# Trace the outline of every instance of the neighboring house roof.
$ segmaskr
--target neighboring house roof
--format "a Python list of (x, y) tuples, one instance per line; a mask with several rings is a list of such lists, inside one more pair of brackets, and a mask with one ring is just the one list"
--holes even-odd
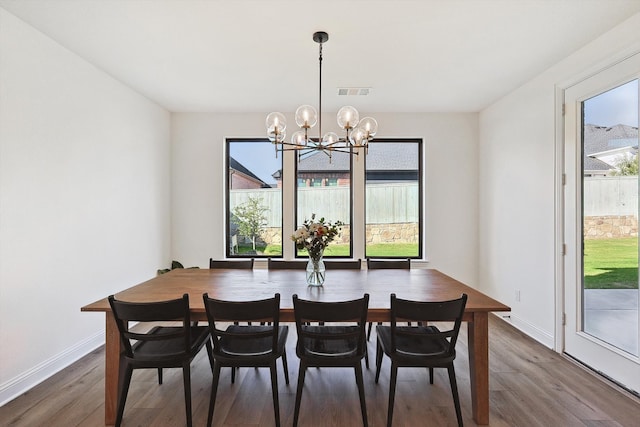
[(611, 166), (608, 164), (598, 159), (590, 157), (585, 155), (584, 158), (584, 163), (583, 167), (585, 172), (594, 171), (607, 171), (611, 170)]
[[(414, 170), (418, 170), (418, 156), (419, 150), (418, 144), (412, 143), (403, 144), (402, 149), (398, 149), (398, 143), (371, 143), (369, 153), (366, 157), (366, 166), (368, 171), (385, 171)], [(302, 156), (298, 166), (298, 170), (304, 172), (323, 171), (349, 171), (350, 154), (341, 152), (333, 152), (330, 164), (327, 153), (321, 152), (312, 152)], [(354, 157), (354, 161), (365, 161), (364, 150), (361, 149), (359, 155)]]
[(636, 155), (638, 150), (638, 128), (632, 126), (619, 124), (611, 127), (601, 126), (590, 124), (584, 124), (584, 171), (605, 171), (615, 169), (616, 165), (617, 159), (628, 154)]
[[(314, 151), (306, 153), (302, 152), (300, 160), (297, 166), (299, 172), (308, 172), (315, 171), (329, 172), (349, 171), (350, 154), (341, 152), (331, 152), (331, 160), (329, 160), (329, 156), (326, 152), (318, 151)], [(359, 155), (362, 156), (363, 152)]]
[(585, 153), (589, 155), (600, 152), (606, 151), (628, 145), (637, 146), (638, 142), (638, 128), (627, 125), (620, 124), (609, 127), (590, 124), (584, 124), (584, 135)]
[(260, 184), (262, 188), (270, 188), (272, 187), (263, 181), (243, 165), (232, 157), (230, 155), (229, 160), (229, 168), (237, 171), (251, 178)]

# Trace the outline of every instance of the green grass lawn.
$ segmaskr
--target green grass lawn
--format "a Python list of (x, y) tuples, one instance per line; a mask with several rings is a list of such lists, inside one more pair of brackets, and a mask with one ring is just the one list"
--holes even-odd
[(638, 289), (638, 238), (630, 238), (609, 239), (597, 240), (584, 240), (584, 283), (585, 289)]

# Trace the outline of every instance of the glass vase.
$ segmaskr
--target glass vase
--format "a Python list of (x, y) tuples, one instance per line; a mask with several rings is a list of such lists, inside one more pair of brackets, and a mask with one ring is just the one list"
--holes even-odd
[(322, 286), (325, 280), (325, 265), (323, 261), (323, 252), (322, 250), (317, 253), (312, 255), (310, 254), (308, 262), (306, 268), (306, 281), (309, 286)]

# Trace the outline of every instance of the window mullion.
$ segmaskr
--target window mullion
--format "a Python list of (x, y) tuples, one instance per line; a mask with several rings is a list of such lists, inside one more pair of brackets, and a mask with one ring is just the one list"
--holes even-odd
[(352, 231), (353, 259), (365, 259), (365, 238), (366, 228), (365, 205), (365, 156), (363, 152), (354, 158), (352, 165), (352, 174), (353, 178), (352, 187), (352, 223), (351, 227)]
[(295, 247), (290, 238), (296, 228), (296, 202), (296, 153), (292, 151), (288, 151), (278, 154), (283, 156), (283, 237), (282, 241), (283, 257), (286, 260), (291, 260), (295, 258)]

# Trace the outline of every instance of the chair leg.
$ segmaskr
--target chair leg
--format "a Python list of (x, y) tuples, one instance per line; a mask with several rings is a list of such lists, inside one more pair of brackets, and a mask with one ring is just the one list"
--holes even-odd
[(429, 367), (429, 376), (430, 384), (433, 384), (434, 382), (434, 369), (433, 367)]
[(463, 423), (460, 404), (456, 378), (455, 375), (455, 370), (452, 362), (447, 368), (452, 392), (457, 419), (459, 427), (463, 427)]
[(232, 371), (231, 372), (231, 383), (234, 384), (235, 382), (236, 367), (231, 367)]
[(125, 370), (121, 373), (123, 374), (120, 379), (120, 385), (118, 393), (118, 406), (116, 419), (115, 424), (116, 427), (120, 427), (123, 418), (123, 414), (126, 401), (131, 380), (133, 370), (130, 366), (126, 366)]
[(287, 361), (286, 350), (282, 352), (282, 360), (284, 372), (285, 380), (286, 385), (289, 385), (289, 378), (288, 365)]
[(298, 377), (298, 383), (297, 387), (295, 405), (294, 414), (293, 427), (297, 427), (298, 423), (299, 414), (301, 399), (302, 392), (306, 373), (307, 366), (301, 361), (300, 363)]
[(276, 360), (273, 360), (270, 367), (272, 392), (273, 404), (275, 420), (276, 427), (280, 427), (280, 420), (279, 405), (278, 394), (277, 375)]
[(190, 361), (186, 361), (183, 366), (183, 382), (184, 386), (185, 408), (187, 424), (187, 427), (192, 427), (192, 411), (191, 392), (190, 369)]
[(377, 341), (376, 356), (376, 366), (375, 383), (377, 384), (378, 382), (381, 370), (382, 361), (383, 357), (383, 352), (382, 347), (379, 340)]
[[(373, 323), (374, 322), (369, 322), (367, 334), (367, 341), (369, 341), (372, 329)], [(377, 325), (382, 325), (382, 322), (377, 322)]]
[(212, 346), (211, 341), (209, 338), (206, 343), (206, 347), (209, 359), (210, 367), (213, 374), (214, 367), (213, 350)]
[(363, 427), (368, 427), (368, 423), (365, 398), (363, 378), (361, 362), (357, 362), (359, 363), (355, 366), (355, 370), (356, 382), (358, 387), (360, 403), (363, 422)]
[(162, 385), (163, 381), (163, 370), (162, 368), (158, 368), (158, 384), (161, 385)]
[(215, 404), (217, 391), (219, 380), (220, 372), (221, 368), (219, 363), (214, 363), (214, 369), (212, 383), (209, 406), (207, 423), (207, 427), (211, 427), (212, 423)]
[(369, 360), (368, 353), (369, 353), (367, 345), (365, 341), (365, 349), (364, 347), (365, 353), (365, 357), (364, 355), (365, 362), (365, 366), (368, 371), (369, 367)]
[(398, 368), (392, 360), (391, 367), (390, 383), (389, 396), (389, 401), (387, 423), (387, 427), (391, 427), (392, 425), (393, 411), (394, 407), (395, 393), (397, 377), (397, 370)]

